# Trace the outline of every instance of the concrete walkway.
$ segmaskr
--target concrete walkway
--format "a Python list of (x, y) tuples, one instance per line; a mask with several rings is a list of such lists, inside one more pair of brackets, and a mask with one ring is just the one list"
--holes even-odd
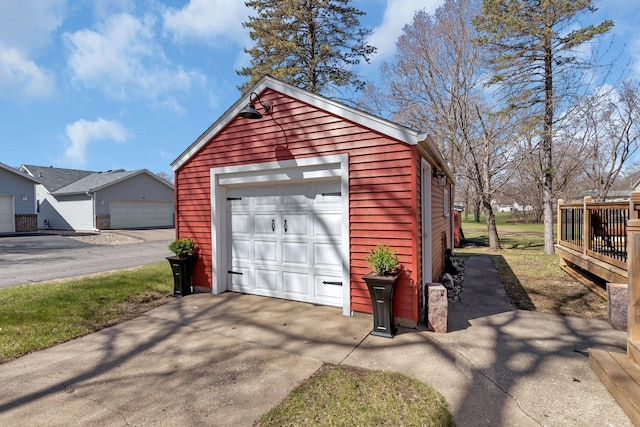
[(0, 425), (25, 426), (50, 425), (189, 425), (250, 426), (266, 411), (277, 404), (296, 386), (325, 363), (398, 371), (431, 384), (444, 395), (459, 426), (631, 426), (631, 423), (588, 366), (588, 347), (625, 350), (625, 333), (613, 330), (606, 322), (562, 317), (514, 310), (506, 301), (503, 288), (488, 257), (480, 256), (467, 260), (462, 303), (450, 304), (450, 333), (442, 334), (403, 329), (392, 339), (370, 336), (371, 315), (341, 316), (341, 310), (255, 296), (228, 293), (217, 296), (201, 294), (178, 299), (133, 320), (5, 364), (0, 365)]

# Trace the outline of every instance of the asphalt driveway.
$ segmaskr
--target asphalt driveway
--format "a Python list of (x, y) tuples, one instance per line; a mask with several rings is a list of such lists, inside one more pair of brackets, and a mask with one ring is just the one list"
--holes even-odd
[(13, 285), (42, 282), (133, 267), (162, 261), (173, 254), (168, 250), (168, 245), (174, 238), (174, 229), (165, 229), (161, 230), (124, 230), (115, 232), (142, 239), (140, 243), (120, 245), (97, 245), (75, 240), (61, 235), (51, 234), (40, 234), (0, 236), (0, 288)]

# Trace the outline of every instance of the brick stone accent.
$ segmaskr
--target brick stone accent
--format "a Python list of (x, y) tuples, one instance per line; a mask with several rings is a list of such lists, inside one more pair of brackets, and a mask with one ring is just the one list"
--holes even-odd
[(110, 223), (110, 215), (96, 215), (96, 228), (101, 230), (105, 229), (109, 229), (111, 228)]
[(447, 333), (448, 313), (448, 301), (446, 288), (441, 283), (432, 283), (427, 286), (427, 326), (430, 331), (441, 333)]
[(15, 214), (15, 232), (30, 232), (37, 231), (38, 227), (37, 224), (37, 214)]
[(607, 283), (608, 311), (608, 316), (610, 324), (616, 329), (626, 331), (627, 329), (628, 313), (628, 284), (623, 284)]

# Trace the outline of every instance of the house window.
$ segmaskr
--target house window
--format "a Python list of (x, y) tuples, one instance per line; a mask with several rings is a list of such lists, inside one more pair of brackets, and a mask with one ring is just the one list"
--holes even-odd
[(443, 197), (444, 201), (443, 206), (444, 204), (444, 211), (443, 213), (445, 217), (448, 217), (450, 215), (449, 200), (449, 193), (448, 189), (444, 189), (444, 193)]
[(36, 212), (39, 213), (40, 213), (40, 202), (41, 201), (37, 200), (37, 207)]

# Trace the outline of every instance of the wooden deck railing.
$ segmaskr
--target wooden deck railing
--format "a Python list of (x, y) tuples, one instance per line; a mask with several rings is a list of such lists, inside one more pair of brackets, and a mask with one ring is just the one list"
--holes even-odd
[(629, 219), (637, 219), (640, 206), (640, 192), (634, 193), (629, 201), (611, 202), (594, 202), (590, 197), (586, 197), (582, 203), (566, 203), (562, 200), (558, 200), (558, 254), (567, 262), (583, 269), (611, 283), (627, 283), (627, 224)]

